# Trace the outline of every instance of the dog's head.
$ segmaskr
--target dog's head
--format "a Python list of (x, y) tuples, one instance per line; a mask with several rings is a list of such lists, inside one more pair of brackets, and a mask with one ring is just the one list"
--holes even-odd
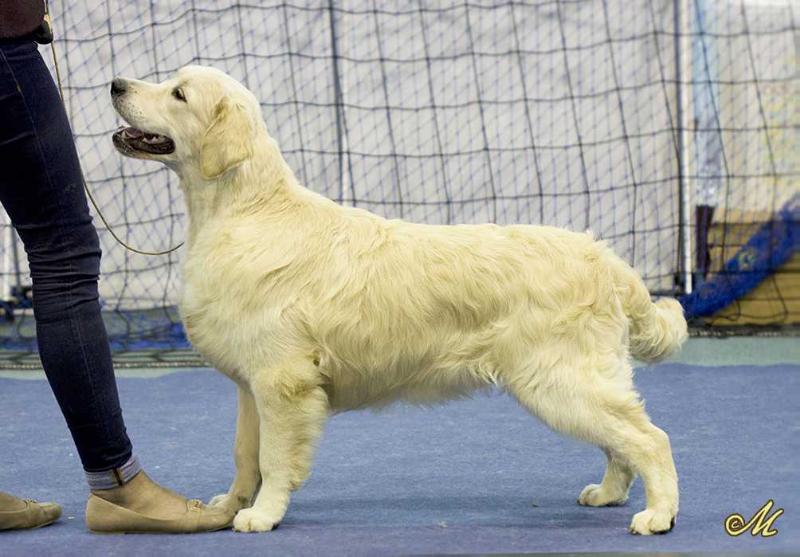
[(118, 151), (127, 156), (161, 161), (178, 171), (196, 173), (207, 179), (216, 179), (252, 156), (254, 138), (263, 124), (258, 100), (241, 84), (226, 74), (213, 68), (200, 66), (186, 66), (178, 71), (175, 77), (161, 83), (150, 83), (134, 79), (114, 78), (111, 87), (112, 102), (117, 111), (130, 126), (122, 128), (113, 134), (113, 142)]

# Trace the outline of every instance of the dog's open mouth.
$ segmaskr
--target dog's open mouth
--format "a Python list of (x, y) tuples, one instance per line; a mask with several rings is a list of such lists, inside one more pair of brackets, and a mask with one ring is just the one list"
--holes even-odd
[(124, 154), (145, 153), (159, 155), (172, 153), (175, 149), (175, 145), (172, 139), (166, 136), (147, 132), (134, 127), (121, 127), (112, 136), (115, 147)]

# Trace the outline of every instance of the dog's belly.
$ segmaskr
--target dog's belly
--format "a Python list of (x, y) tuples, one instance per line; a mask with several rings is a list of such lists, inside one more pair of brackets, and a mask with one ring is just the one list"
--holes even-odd
[(333, 358), (323, 370), (328, 380), (325, 385), (331, 410), (342, 411), (370, 407), (382, 407), (398, 401), (426, 405), (466, 396), (474, 391), (494, 385), (493, 373), (476, 362), (466, 362), (458, 366), (441, 366), (409, 356), (399, 364), (392, 365), (388, 362), (382, 366), (366, 361), (344, 363)]

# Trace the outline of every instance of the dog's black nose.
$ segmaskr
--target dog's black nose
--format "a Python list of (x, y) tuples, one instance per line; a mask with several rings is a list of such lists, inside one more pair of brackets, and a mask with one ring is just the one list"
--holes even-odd
[(110, 90), (112, 96), (118, 96), (126, 91), (126, 85), (125, 80), (120, 78), (116, 78), (112, 81)]

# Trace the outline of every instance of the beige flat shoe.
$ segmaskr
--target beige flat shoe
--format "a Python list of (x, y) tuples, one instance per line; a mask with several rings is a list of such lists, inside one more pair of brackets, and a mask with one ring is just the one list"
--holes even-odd
[(187, 500), (186, 505), (186, 513), (174, 519), (159, 519), (150, 517), (114, 504), (92, 494), (88, 500), (86, 510), (86, 523), (89, 530), (95, 533), (119, 533), (193, 533), (217, 531), (231, 526), (234, 516), (231, 512), (214, 507), (207, 507), (198, 500)]
[(25, 507), (20, 509), (7, 511), (0, 509), (0, 530), (27, 529), (34, 529), (49, 525), (56, 521), (61, 516), (62, 510), (60, 506), (54, 503), (41, 503), (31, 500), (23, 500)]

